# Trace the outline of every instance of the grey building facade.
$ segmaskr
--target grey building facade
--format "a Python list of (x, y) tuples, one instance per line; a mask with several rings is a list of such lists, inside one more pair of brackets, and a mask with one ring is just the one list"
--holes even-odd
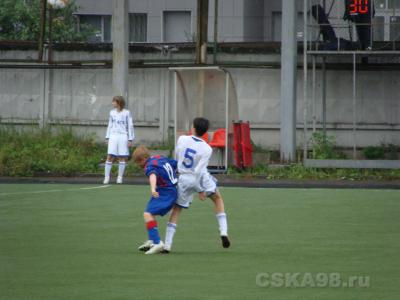
[[(130, 26), (130, 42), (137, 42), (164, 43), (171, 42), (190, 42), (195, 41), (197, 13), (197, 0), (129, 0)], [(280, 40), (281, 0), (246, 0), (219, 0), (218, 37), (220, 42), (248, 42), (276, 40)], [(78, 14), (82, 22), (91, 24), (98, 29), (97, 41), (111, 42), (111, 29), (112, 1), (106, 0), (78, 0), (77, 3), (79, 7)], [(212, 40), (214, 32), (214, 1), (212, 0), (209, 7), (209, 39)]]
[[(196, 35), (197, 0), (129, 0), (130, 28), (130, 42), (164, 43), (173, 42), (193, 42)], [(242, 42), (281, 41), (282, 5), (282, 0), (219, 0), (218, 37), (219, 42)], [(97, 29), (97, 33), (93, 40), (101, 42), (111, 42), (111, 26), (112, 0), (77, 0), (79, 18), (81, 23), (89, 23)], [(385, 41), (394, 40), (400, 31), (400, 0), (374, 0), (376, 14), (373, 23), (374, 41)], [(309, 5), (325, 3), (329, 18), (339, 37), (350, 39), (349, 23), (343, 20), (344, 3), (339, 6), (336, 2), (331, 6), (333, 0), (322, 1), (318, 0), (308, 0)], [(295, 0), (298, 11), (298, 39), (302, 40), (303, 24), (303, 0)], [(210, 0), (209, 13), (209, 40), (213, 40), (214, 28), (214, 0)], [(313, 36), (318, 34), (318, 30), (314, 29)]]

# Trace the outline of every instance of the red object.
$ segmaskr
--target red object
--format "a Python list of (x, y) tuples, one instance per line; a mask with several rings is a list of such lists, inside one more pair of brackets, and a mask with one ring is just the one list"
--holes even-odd
[(233, 141), (234, 159), (235, 159), (234, 163), (236, 167), (241, 168), (251, 167), (253, 163), (252, 160), (252, 155), (253, 151), (251, 143), (250, 130), (250, 126), (249, 122), (239, 122), (233, 124), (234, 132), (234, 143)]
[(354, 14), (367, 14), (368, 12), (368, 10), (369, 0), (351, 0), (354, 2), (350, 4), (349, 5), (349, 13), (353, 15)]
[[(207, 143), (209, 143), (209, 137), (208, 133), (206, 133), (200, 138), (202, 139)], [(188, 135), (193, 135), (192, 130), (189, 130)]]
[(210, 143), (208, 144), (212, 147), (221, 148), (225, 148), (226, 144), (226, 129), (222, 128), (223, 129), (218, 129), (214, 132), (213, 137)]
[(157, 222), (154, 220), (147, 222), (146, 225), (147, 229), (151, 229), (157, 227)]

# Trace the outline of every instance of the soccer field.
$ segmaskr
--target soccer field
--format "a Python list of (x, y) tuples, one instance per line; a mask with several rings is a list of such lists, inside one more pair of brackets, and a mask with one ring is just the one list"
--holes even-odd
[[(186, 299), (297, 299), (400, 299), (400, 191), (388, 190), (249, 189), (241, 188), (221, 188), (227, 210), (232, 247), (226, 250), (221, 247), (215, 218), (210, 200), (204, 203), (196, 200), (188, 211), (184, 211), (177, 230), (173, 251), (167, 255), (146, 256), (135, 249), (147, 238), (141, 215), (149, 196), (149, 188), (145, 186), (117, 186), (103, 187), (86, 185), (38, 184), (0, 184), (0, 299)], [(343, 287), (350, 276), (370, 277), (368, 286)], [(292, 281), (273, 281), (272, 276), (280, 276), (292, 276)], [(160, 232), (164, 237), (166, 217), (160, 221)], [(339, 273), (341, 286), (330, 280)], [(322, 280), (327, 275), (329, 282)]]

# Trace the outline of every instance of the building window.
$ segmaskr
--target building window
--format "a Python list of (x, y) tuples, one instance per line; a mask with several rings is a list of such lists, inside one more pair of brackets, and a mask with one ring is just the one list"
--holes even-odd
[(191, 21), (191, 11), (164, 11), (163, 16), (163, 42), (177, 43), (182, 42), (189, 42), (193, 41)]
[(373, 37), (374, 41), (384, 41), (385, 39), (385, 18), (382, 16), (376, 16), (373, 20)]
[(79, 22), (81, 27), (84, 23), (85, 24), (89, 25), (95, 29), (95, 32), (93, 36), (89, 38), (88, 42), (111, 42), (111, 16), (109, 15), (79, 15)]
[(394, 16), (390, 17), (390, 41), (396, 41), (400, 39), (400, 16)]
[(378, 9), (400, 9), (400, 1), (398, 0), (376, 0), (374, 1), (375, 5), (375, 8)]
[(376, 12), (374, 25), (374, 41), (394, 41), (399, 39), (400, 35), (400, 0), (375, 0), (375, 6)]
[(129, 41), (132, 42), (146, 42), (147, 40), (147, 14), (137, 13), (133, 13), (129, 14)]

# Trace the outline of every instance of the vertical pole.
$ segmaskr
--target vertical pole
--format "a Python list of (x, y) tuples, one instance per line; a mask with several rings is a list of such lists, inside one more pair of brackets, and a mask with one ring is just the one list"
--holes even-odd
[(49, 10), (49, 36), (48, 55), (48, 62), (49, 64), (52, 63), (53, 59), (53, 21), (53, 16), (54, 10), (52, 6), (50, 4), (48, 8)]
[(40, 112), (39, 117), (40, 115), (39, 124), (39, 128), (44, 128), (46, 124), (45, 119), (45, 109), (48, 96), (47, 85), (46, 86), (47, 75), (48, 69), (43, 69), (41, 73), (41, 79), (40, 98)]
[(280, 133), (281, 155), (281, 160), (284, 162), (289, 162), (294, 160), (296, 156), (296, 100), (297, 78), (297, 39), (296, 30), (297, 26), (296, 22), (297, 16), (296, 1), (290, 0), (282, 0), (282, 33), (281, 66), (281, 101), (280, 105), (281, 125)]
[(123, 96), (128, 105), (128, 83), (129, 61), (128, 26), (129, 22), (128, 11), (128, 0), (113, 0), (112, 32), (113, 48), (113, 94)]
[(316, 129), (316, 88), (316, 59), (314, 54), (312, 57), (312, 87), (313, 85), (312, 92), (312, 97), (313, 105), (312, 103), (313, 127), (313, 133), (315, 133)]
[[(178, 89), (177, 85), (178, 85), (177, 71), (174, 71), (174, 106), (175, 110), (174, 117), (174, 149), (176, 149), (176, 145), (178, 137), (178, 100), (177, 102), (178, 97), (177, 93)], [(176, 157), (176, 153), (174, 153), (174, 157)]]
[(357, 116), (356, 111), (356, 96), (357, 98), (356, 89), (356, 54), (354, 51), (353, 56), (353, 159), (356, 159), (356, 150), (357, 152), (356, 143), (356, 120)]
[(308, 55), (307, 51), (308, 31), (307, 5), (307, 0), (303, 0), (303, 19), (304, 23), (303, 36), (303, 105), (304, 131), (303, 160), (305, 161), (307, 158), (308, 128), (307, 129), (308, 123), (307, 121), (308, 115), (307, 107), (308, 103)]
[(197, 28), (196, 51), (196, 64), (205, 64), (207, 59), (207, 48), (208, 26), (208, 16), (209, 0), (197, 0)]
[(213, 57), (213, 63), (216, 64), (217, 64), (217, 60), (218, 42), (218, 25), (219, 7), (219, 0), (214, 0), (214, 6), (215, 4), (214, 11), (214, 38)]
[(213, 60), (214, 64), (217, 64), (217, 60), (218, 44), (218, 6), (219, 2), (218, 0), (214, 0), (214, 45)]
[(324, 142), (326, 142), (326, 133), (327, 135), (326, 124), (327, 121), (326, 116), (326, 109), (327, 111), (326, 104), (327, 97), (326, 88), (326, 57), (323, 57), (322, 60), (322, 118), (323, 128)]
[(41, 62), (43, 61), (44, 41), (45, 37), (46, 17), (47, 4), (47, 0), (41, 0), (40, 5), (40, 23), (38, 47), (38, 61)]
[(229, 116), (229, 100), (230, 96), (229, 94), (230, 86), (230, 81), (229, 74), (226, 70), (225, 74), (226, 76), (226, 90), (225, 92), (226, 94), (225, 102), (226, 101), (225, 111), (226, 109), (225, 116), (225, 126), (226, 130), (225, 141), (224, 162), (225, 171), (229, 170), (228, 169), (228, 151), (230, 151), (231, 150), (229, 146), (228, 140), (229, 132), (229, 121), (230, 123)]
[(165, 113), (166, 100), (167, 98), (165, 93), (166, 89), (166, 84), (167, 80), (165, 74), (169, 72), (168, 70), (162, 70), (160, 74), (160, 87), (159, 91), (160, 95), (160, 100), (159, 121), (159, 133), (162, 141), (164, 144), (165, 138), (165, 119), (167, 115)]
[(166, 70), (165, 73), (164, 94), (164, 110), (163, 115), (164, 123), (163, 128), (164, 126), (163, 135), (163, 141), (164, 143), (168, 141), (169, 135), (169, 128), (170, 114), (173, 113), (170, 108), (171, 108), (171, 104), (172, 100), (170, 100), (170, 95), (171, 93), (170, 88), (171, 76), (171, 72), (168, 70)]
[(373, 31), (374, 27), (373, 20), (375, 4), (374, 2), (376, 1), (372, 0), (370, 4), (371, 5), (370, 9), (370, 22), (369, 26), (370, 30), (370, 49), (368, 50), (372, 50), (373, 44)]

